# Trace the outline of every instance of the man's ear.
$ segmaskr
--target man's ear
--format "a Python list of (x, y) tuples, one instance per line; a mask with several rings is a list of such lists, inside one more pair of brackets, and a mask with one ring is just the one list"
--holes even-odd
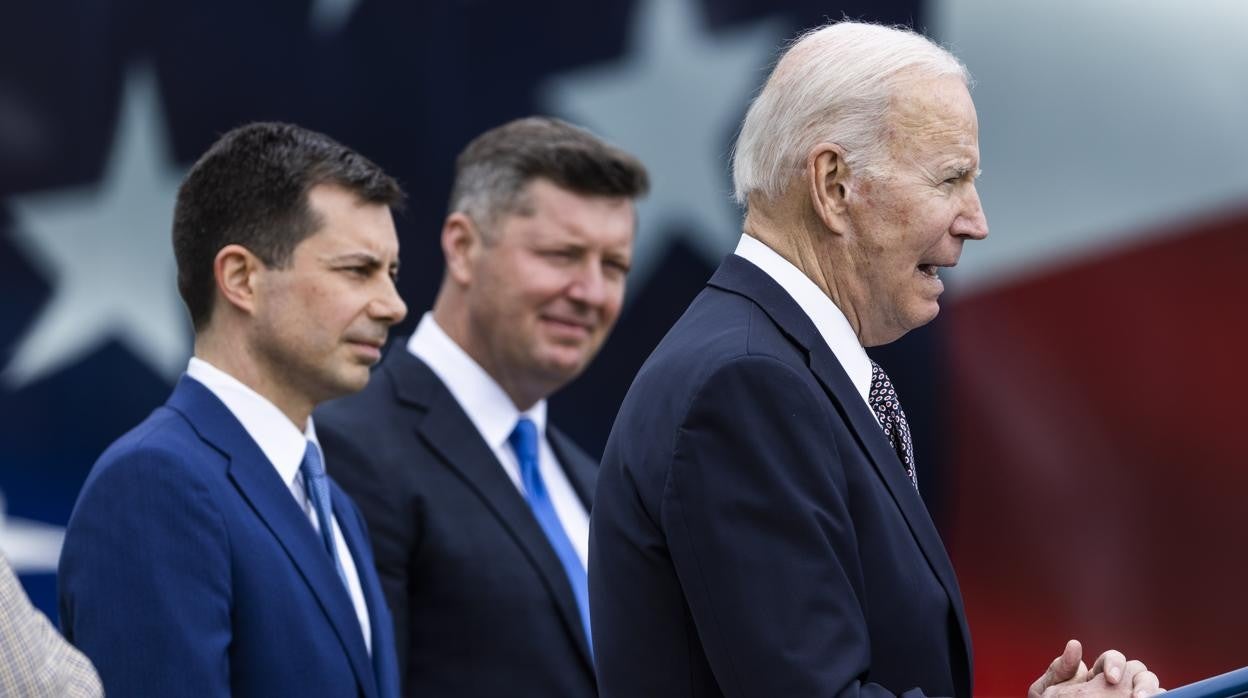
[(847, 186), (850, 178), (850, 171), (845, 159), (845, 150), (836, 144), (822, 143), (812, 148), (808, 155), (805, 174), (810, 190), (810, 199), (815, 214), (823, 223), (826, 228), (836, 234), (843, 234), (849, 230), (849, 199)]
[(232, 306), (245, 313), (252, 314), (256, 311), (258, 277), (260, 272), (266, 268), (262, 260), (244, 246), (236, 244), (230, 244), (220, 249), (215, 257), (213, 268), (215, 281), (218, 293)]
[(469, 285), (472, 280), (472, 264), (484, 243), (481, 232), (473, 219), (463, 212), (454, 212), (447, 217), (444, 223), (441, 236), (441, 244), (446, 263), (446, 272), (450, 278), (460, 285)]

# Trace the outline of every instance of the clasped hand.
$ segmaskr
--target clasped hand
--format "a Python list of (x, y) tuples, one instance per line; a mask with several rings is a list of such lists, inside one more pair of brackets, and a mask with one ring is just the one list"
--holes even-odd
[(1128, 660), (1121, 652), (1110, 650), (1102, 653), (1090, 670), (1082, 660), (1082, 646), (1077, 640), (1070, 640), (1061, 655), (1054, 659), (1047, 671), (1031, 685), (1027, 698), (1055, 698), (1071, 696), (1129, 696), (1133, 698), (1144, 698), (1164, 692), (1160, 687), (1157, 676), (1138, 660)]

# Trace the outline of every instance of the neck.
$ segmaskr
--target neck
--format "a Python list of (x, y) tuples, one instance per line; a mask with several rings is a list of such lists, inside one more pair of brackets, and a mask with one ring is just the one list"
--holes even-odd
[(808, 277), (843, 312), (861, 343), (863, 339), (863, 327), (860, 314), (856, 312), (850, 291), (851, 274), (845, 272), (847, 265), (847, 255), (841, 247), (842, 236), (828, 229), (814, 213), (808, 201), (792, 188), (776, 201), (757, 201), (751, 198), (744, 225), (744, 232), (765, 244)]
[(204, 331), (196, 335), (193, 355), (236, 379), (276, 406), (301, 432), (305, 430), (314, 405), (311, 401), (300, 397), (277, 377), (276, 372), (264, 369), (265, 363), (259, 359), (248, 342), (224, 336), (223, 332)]
[(488, 330), (475, 331), (465, 304), (445, 287), (435, 302), (432, 314), (439, 327), (496, 382), (519, 411), (524, 412), (531, 408), (548, 394), (542, 386), (534, 385), (534, 381), (520, 372), (504, 370), (503, 362), (495, 361), (487, 343), (474, 339)]

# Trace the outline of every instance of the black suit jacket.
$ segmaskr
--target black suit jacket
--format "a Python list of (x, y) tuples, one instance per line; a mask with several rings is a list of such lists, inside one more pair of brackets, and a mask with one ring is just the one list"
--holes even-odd
[(950, 562), (926, 509), (868, 407), (808, 317), (778, 284), (747, 260), (730, 256), (643, 366), (624, 401), (606, 447), (591, 522), (590, 593), (600, 693), (605, 698), (720, 696), (760, 698), (908, 694), (971, 695), (970, 647), (961, 598)]
[[(316, 413), (316, 425), (330, 474), (358, 503), (368, 524), (383, 587), (392, 612), (404, 694), (423, 698), (523, 696), (595, 697), (596, 693), (591, 658), (571, 587), (557, 557), (525, 501), (471, 421), (439, 378), (400, 341), (396, 341), (364, 391), (328, 404)], [(598, 465), (555, 428), (548, 427), (547, 437), (577, 493), (588, 508)]]

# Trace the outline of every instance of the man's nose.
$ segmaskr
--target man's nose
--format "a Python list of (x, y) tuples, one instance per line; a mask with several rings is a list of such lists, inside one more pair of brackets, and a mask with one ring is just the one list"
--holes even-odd
[(980, 240), (986, 238), (989, 232), (985, 214), (977, 192), (972, 184), (962, 211), (954, 221), (951, 231), (957, 237), (975, 240)]

